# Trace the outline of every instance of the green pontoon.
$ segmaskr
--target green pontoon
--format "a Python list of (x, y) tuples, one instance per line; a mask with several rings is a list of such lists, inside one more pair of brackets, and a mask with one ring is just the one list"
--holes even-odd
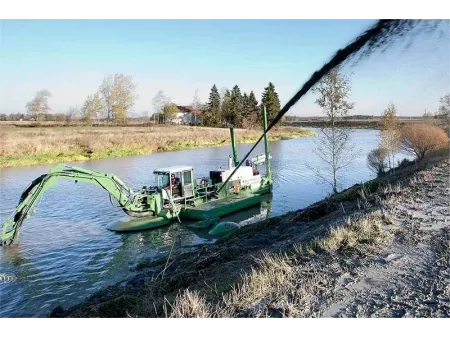
[[(16, 238), (20, 227), (30, 214), (33, 208), (47, 189), (55, 185), (58, 179), (66, 179), (91, 183), (99, 186), (108, 191), (111, 200), (115, 199), (128, 217), (109, 224), (108, 229), (119, 232), (145, 230), (170, 224), (173, 220), (179, 220), (183, 225), (183, 220), (189, 220), (190, 227), (199, 228), (207, 228), (216, 223), (220, 217), (248, 208), (261, 202), (261, 196), (270, 193), (272, 189), (272, 183), (267, 135), (264, 133), (265, 153), (246, 161), (245, 165), (239, 166), (237, 151), (233, 128), (230, 128), (233, 155), (228, 158), (228, 168), (210, 171), (209, 177), (195, 178), (193, 166), (173, 166), (154, 170), (155, 180), (155, 186), (145, 186), (135, 192), (128, 187), (118, 178), (114, 175), (97, 172), (78, 167), (72, 167), (61, 164), (54, 167), (47, 173), (34, 180), (22, 194), (17, 207), (13, 216), (2, 224), (1, 245), (6, 246), (12, 244)], [(263, 128), (267, 130), (267, 120), (265, 108), (263, 106)], [(257, 167), (265, 162), (266, 173), (262, 176)]]

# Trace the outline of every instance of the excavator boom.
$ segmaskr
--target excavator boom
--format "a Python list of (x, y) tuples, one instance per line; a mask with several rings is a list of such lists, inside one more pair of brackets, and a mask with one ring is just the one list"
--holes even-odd
[[(120, 207), (127, 213), (137, 216), (141, 214), (144, 216), (150, 213), (155, 214), (156, 203), (148, 203), (149, 198), (149, 194), (144, 195), (139, 192), (135, 192), (129, 188), (118, 178), (112, 174), (107, 174), (89, 170), (78, 167), (72, 167), (61, 164), (52, 168), (48, 174), (42, 175), (33, 181), (25, 190), (22, 194), (13, 216), (6, 221), (2, 226), (1, 241), (1, 245), (4, 246), (12, 244), (17, 236), (20, 226), (26, 219), (45, 191), (55, 185), (58, 179), (68, 179), (76, 182), (80, 181), (94, 184), (103, 188), (118, 202)], [(144, 199), (147, 203), (142, 203)]]

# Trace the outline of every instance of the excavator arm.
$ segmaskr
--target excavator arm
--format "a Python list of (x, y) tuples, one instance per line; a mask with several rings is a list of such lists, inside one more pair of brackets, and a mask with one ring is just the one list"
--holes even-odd
[(113, 175), (93, 171), (78, 167), (71, 167), (63, 164), (53, 167), (48, 173), (41, 176), (36, 179), (25, 189), (20, 198), (19, 203), (12, 217), (2, 224), (1, 243), (2, 247), (13, 243), (18, 233), (20, 227), (44, 193), (48, 189), (55, 185), (58, 179), (65, 179), (72, 180), (76, 182), (80, 181), (94, 184), (103, 188), (117, 201), (119, 205), (125, 212), (134, 216), (153, 214), (155, 213), (155, 205), (141, 202), (149, 195), (144, 195), (139, 192), (135, 192), (126, 186), (120, 179)]

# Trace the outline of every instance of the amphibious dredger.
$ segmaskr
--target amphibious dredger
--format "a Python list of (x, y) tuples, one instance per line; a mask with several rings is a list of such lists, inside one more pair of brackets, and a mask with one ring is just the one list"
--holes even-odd
[[(119, 232), (143, 230), (166, 225), (175, 220), (193, 220), (198, 222), (190, 222), (190, 226), (197, 228), (206, 228), (216, 223), (219, 217), (245, 209), (259, 203), (262, 195), (270, 193), (272, 188), (269, 153), (267, 135), (264, 134), (265, 153), (246, 161), (245, 165), (239, 167), (234, 130), (230, 128), (231, 140), (233, 156), (228, 159), (228, 169), (210, 171), (209, 178), (204, 177), (194, 180), (194, 171), (192, 166), (173, 166), (154, 170), (155, 180), (155, 186), (144, 186), (138, 190), (134, 191), (128, 187), (116, 175), (97, 172), (78, 167), (72, 167), (61, 164), (54, 167), (47, 173), (34, 180), (22, 194), (14, 214), (2, 225), (1, 246), (11, 245), (18, 236), (19, 229), (43, 194), (46, 190), (55, 185), (58, 179), (66, 179), (91, 183), (103, 188), (109, 193), (111, 202), (113, 197), (125, 213), (130, 216), (127, 221), (120, 220), (108, 225), (108, 229)], [(263, 130), (267, 130), (267, 115), (263, 106)], [(258, 165), (266, 163), (266, 171), (264, 175), (259, 174)]]

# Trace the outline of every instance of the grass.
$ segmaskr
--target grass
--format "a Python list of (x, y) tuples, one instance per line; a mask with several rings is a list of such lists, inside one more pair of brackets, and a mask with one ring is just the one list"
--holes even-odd
[(192, 292), (187, 290), (179, 294), (179, 295), (175, 300), (173, 306), (171, 305), (170, 314), (169, 315), (166, 309), (166, 316), (172, 318), (206, 318), (211, 317), (212, 310), (203, 297), (201, 297), (197, 291)]
[[(95, 317), (118, 317), (125, 311), (128, 317), (212, 318), (249, 317), (314, 317), (320, 315), (319, 307), (323, 304), (324, 299), (329, 299), (339, 280), (339, 276), (351, 269), (352, 258), (355, 254), (363, 257), (380, 251), (391, 243), (393, 236), (390, 230), (384, 230), (382, 226), (385, 218), (383, 213), (376, 211), (360, 216), (353, 216), (323, 235), (303, 244), (290, 244), (280, 251), (273, 253), (262, 252), (256, 256), (250, 270), (237, 279), (221, 275), (219, 280), (204, 280), (204, 286), (198, 285), (192, 289), (180, 287), (180, 277), (184, 281), (190, 278), (198, 279), (197, 274), (162, 277), (161, 272), (145, 284), (143, 290), (126, 294), (119, 293), (111, 299), (90, 305), (77, 315)], [(197, 265), (194, 269), (203, 269)]]
[[(376, 252), (387, 246), (393, 238), (392, 232), (382, 229), (385, 215), (377, 211), (360, 216), (351, 217), (343, 224), (330, 230), (323, 238), (316, 238), (305, 246), (293, 245), (291, 249), (277, 254), (270, 254), (264, 253), (261, 258), (255, 258), (256, 263), (249, 273), (243, 275), (241, 281), (229, 291), (219, 295), (219, 300), (215, 302), (209, 302), (197, 291), (184, 290), (178, 294), (172, 302), (165, 299), (165, 308), (164, 313), (166, 317), (188, 318), (197, 317), (205, 318), (212, 317), (284, 317), (307, 317), (314, 316), (322, 296), (335, 287), (336, 277), (332, 267), (324, 262), (335, 253), (343, 253), (353, 251), (363, 254)], [(337, 269), (345, 270), (342, 266)]]
[(329, 233), (325, 238), (316, 240), (313, 244), (312, 249), (319, 249), (327, 252), (331, 252), (348, 249), (364, 248), (364, 250), (371, 246), (376, 246), (380, 244), (384, 244), (391, 237), (389, 233), (383, 230), (382, 225), (389, 216), (383, 215), (379, 212), (374, 212), (362, 217), (347, 219), (346, 224), (342, 226), (331, 229)]
[[(18, 166), (88, 160), (130, 156), (143, 155), (159, 152), (225, 145), (230, 143), (229, 130), (224, 128), (217, 128), (159, 125), (161, 126), (141, 127), (47, 127), (25, 128), (7, 126), (0, 128), (0, 167)], [(269, 140), (273, 141), (314, 135), (311, 131), (298, 128), (281, 127), (269, 132)], [(239, 143), (251, 143), (256, 141), (261, 134), (261, 130), (252, 130), (236, 129), (235, 133)]]

